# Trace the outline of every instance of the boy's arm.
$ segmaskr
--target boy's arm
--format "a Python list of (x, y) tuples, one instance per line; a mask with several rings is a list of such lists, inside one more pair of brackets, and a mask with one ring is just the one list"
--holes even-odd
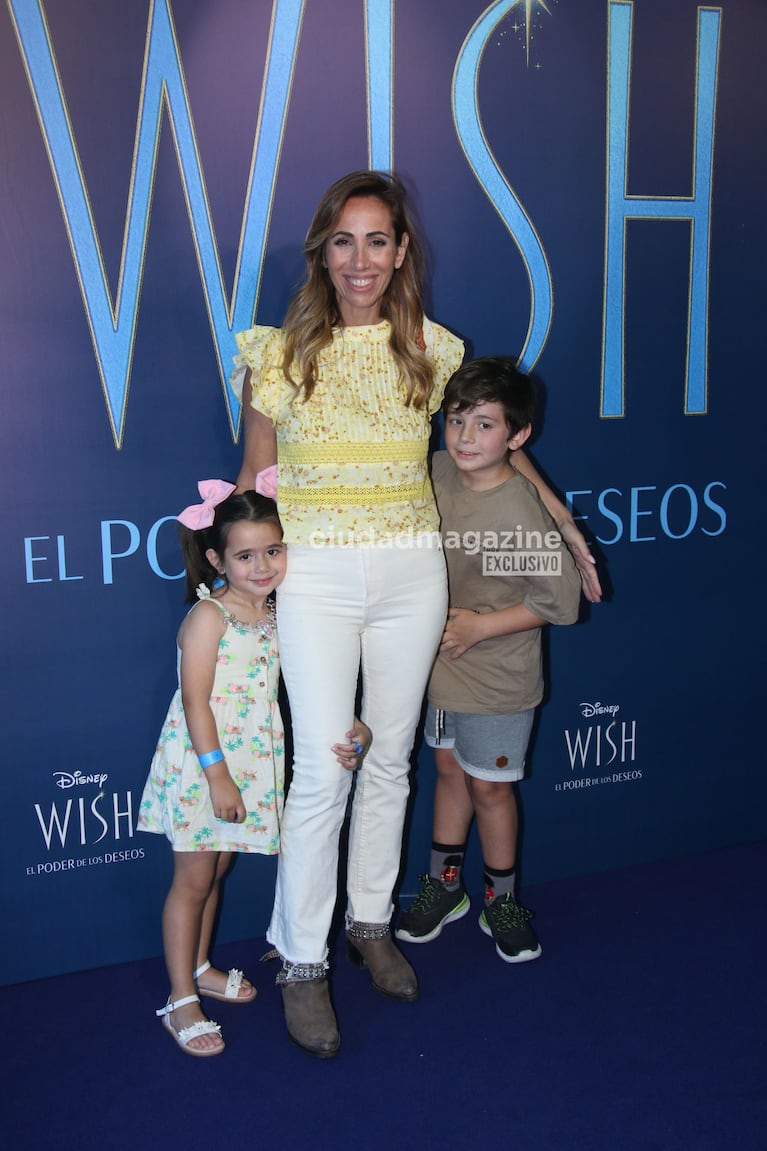
[(578, 528), (570, 511), (545, 482), (523, 451), (517, 450), (512, 453), (511, 461), (514, 467), (534, 485), (541, 501), (553, 519), (572, 556), (581, 577), (583, 592), (587, 600), (594, 603), (601, 602), (602, 591), (594, 559), (590, 552), (586, 539)]
[(491, 612), (482, 613), (460, 608), (450, 608), (439, 650), (451, 659), (457, 659), (472, 646), (487, 639), (517, 633), (542, 627), (548, 622), (529, 610), (524, 604), (520, 603)]

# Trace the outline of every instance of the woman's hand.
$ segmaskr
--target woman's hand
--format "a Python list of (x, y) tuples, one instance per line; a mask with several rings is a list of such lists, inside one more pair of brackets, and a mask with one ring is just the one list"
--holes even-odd
[(572, 556), (581, 577), (583, 593), (589, 602), (598, 603), (602, 600), (602, 591), (594, 560), (584, 536), (577, 527), (569, 509), (544, 481), (523, 450), (513, 452), (511, 461), (514, 467), (533, 483), (541, 500), (554, 521)]
[(594, 603), (599, 603), (602, 598), (602, 590), (596, 567), (596, 562), (590, 551), (585, 538), (571, 517), (564, 517), (557, 525), (559, 531), (572, 556), (581, 577), (583, 593), (588, 601)]

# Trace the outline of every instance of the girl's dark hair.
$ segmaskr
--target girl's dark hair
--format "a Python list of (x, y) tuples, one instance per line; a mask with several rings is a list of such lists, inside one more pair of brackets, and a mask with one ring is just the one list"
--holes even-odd
[(202, 583), (212, 591), (215, 580), (220, 579), (219, 573), (212, 567), (205, 554), (208, 549), (214, 550), (219, 556), (223, 555), (231, 525), (241, 521), (273, 523), (282, 534), (282, 527), (275, 501), (252, 490), (232, 494), (215, 507), (213, 524), (208, 528), (192, 530), (182, 525), (178, 526), (185, 567), (185, 603), (197, 603), (196, 589)]

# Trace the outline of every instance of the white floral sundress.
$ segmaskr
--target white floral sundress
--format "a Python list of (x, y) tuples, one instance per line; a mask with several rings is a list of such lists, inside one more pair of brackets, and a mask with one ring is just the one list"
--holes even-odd
[(215, 599), (211, 599), (224, 615), (226, 630), (220, 641), (210, 702), (228, 769), (242, 795), (247, 814), (244, 824), (233, 824), (217, 819), (213, 812), (208, 785), (189, 738), (179, 685), (173, 698), (161, 732), (140, 805), (138, 829), (167, 835), (175, 851), (231, 851), (273, 854), (279, 851), (279, 834), (284, 794), (284, 729), (278, 703), (279, 659), (274, 608), (270, 605), (268, 618), (255, 624), (240, 621)]

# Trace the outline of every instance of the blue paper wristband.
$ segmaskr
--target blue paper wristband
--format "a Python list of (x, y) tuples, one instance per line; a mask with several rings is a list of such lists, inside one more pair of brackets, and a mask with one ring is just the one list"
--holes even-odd
[(217, 749), (208, 753), (198, 756), (200, 766), (204, 769), (214, 764), (224, 760), (225, 756), (221, 750)]

